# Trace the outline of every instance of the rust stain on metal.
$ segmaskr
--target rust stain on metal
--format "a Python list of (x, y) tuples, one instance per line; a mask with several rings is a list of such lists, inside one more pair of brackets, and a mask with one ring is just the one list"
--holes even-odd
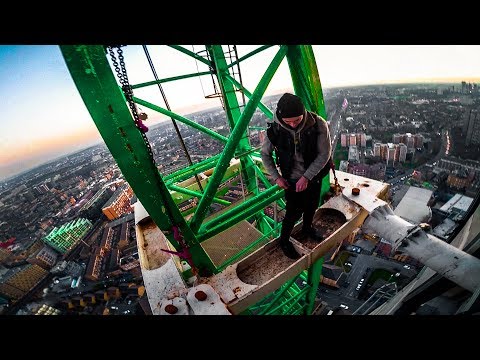
[(143, 241), (139, 243), (141, 251), (143, 256), (144, 262), (142, 262), (142, 266), (147, 269), (154, 269), (159, 267), (165, 263), (170, 257), (170, 255), (160, 249), (165, 248), (167, 247), (165, 241), (165, 236), (152, 220), (146, 224), (138, 225), (140, 230), (143, 234)]
[(316, 214), (313, 223), (313, 227), (321, 232), (324, 240), (320, 242), (313, 240), (306, 236), (302, 236), (300, 228), (291, 235), (304, 246), (311, 250), (315, 248), (319, 244), (327, 239), (338, 229), (344, 224), (347, 220), (345, 216), (341, 211), (333, 209), (325, 208), (321, 208)]
[(277, 245), (245, 269), (237, 273), (239, 279), (245, 283), (255, 285), (260, 285), (264, 284), (277, 275), (285, 270), (296, 261), (287, 257), (286, 257), (280, 247)]
[(236, 294), (241, 291), (241, 288), (240, 287), (236, 287), (233, 289), (233, 293)]
[[(353, 202), (349, 200), (343, 196), (339, 196), (330, 199), (323, 205), (321, 209), (334, 209), (339, 211), (344, 214), (347, 220), (351, 218), (360, 211), (360, 207)], [(319, 212), (323, 210), (318, 210)]]

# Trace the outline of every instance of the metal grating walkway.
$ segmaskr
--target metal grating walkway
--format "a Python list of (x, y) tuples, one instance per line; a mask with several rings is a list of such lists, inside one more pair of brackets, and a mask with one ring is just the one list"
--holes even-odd
[[(257, 239), (263, 235), (247, 221), (243, 220), (234, 226), (222, 232), (203, 242), (201, 245), (210, 257), (215, 266), (218, 267), (224, 263), (227, 260), (242, 250)], [(261, 242), (253, 247), (250, 252), (244, 254), (239, 260), (264, 245), (265, 243)]]

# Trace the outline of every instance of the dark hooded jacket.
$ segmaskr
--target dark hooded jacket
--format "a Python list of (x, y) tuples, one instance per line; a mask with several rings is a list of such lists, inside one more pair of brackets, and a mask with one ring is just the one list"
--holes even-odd
[[(283, 178), (293, 180), (297, 180), (302, 176), (306, 177), (309, 181), (315, 181), (321, 179), (328, 173), (330, 166), (331, 146), (329, 133), (327, 124), (321, 117), (309, 111), (305, 111), (303, 121), (294, 129), (287, 125), (275, 115), (273, 121), (268, 124), (266, 138), (262, 146), (262, 159), (267, 172), (276, 180), (280, 175), (275, 165), (279, 166)], [(276, 164), (274, 163), (272, 155), (274, 151), (276, 155)]]

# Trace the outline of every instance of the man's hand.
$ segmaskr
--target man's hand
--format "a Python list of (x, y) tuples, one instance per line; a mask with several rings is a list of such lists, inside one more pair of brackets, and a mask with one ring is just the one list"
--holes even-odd
[(307, 188), (309, 180), (303, 176), (297, 181), (296, 186), (296, 192), (300, 192), (303, 191)]
[(276, 179), (276, 184), (283, 189), (285, 189), (285, 190), (289, 188), (289, 184), (288, 183), (283, 177), (280, 177)]

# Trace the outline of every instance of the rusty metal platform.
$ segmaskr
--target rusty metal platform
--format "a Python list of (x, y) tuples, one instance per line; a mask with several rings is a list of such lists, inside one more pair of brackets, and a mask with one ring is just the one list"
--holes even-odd
[[(297, 224), (292, 233), (291, 242), (302, 256), (297, 260), (292, 260), (284, 256), (277, 239), (256, 245), (251, 251), (219, 273), (210, 277), (198, 279), (200, 283), (210, 284), (232, 314), (238, 314), (277, 289), (287, 281), (309, 267), (359, 228), (372, 209), (382, 203), (388, 189), (388, 184), (347, 173), (337, 172), (339, 183), (343, 190), (341, 195), (332, 198), (318, 209), (314, 218), (314, 226), (324, 231), (325, 239), (319, 243), (310, 243), (295, 238), (295, 233), (302, 224)], [(185, 294), (189, 286), (183, 283), (178, 273), (173, 282), (165, 278), (171, 275), (168, 270), (174, 270), (173, 264), (177, 258), (165, 262), (165, 253), (157, 251), (156, 247), (150, 248), (149, 240), (150, 236), (165, 238), (159, 229), (151, 228), (146, 214), (136, 210), (137, 236), (142, 269), (150, 302), (156, 313), (159, 314), (159, 301), (165, 297), (169, 298), (176, 294)], [(213, 262), (217, 267), (262, 236), (261, 232), (245, 220), (211, 238), (201, 244)], [(352, 198), (351, 191), (352, 187), (359, 187), (361, 196)], [(149, 271), (159, 265), (166, 270)], [(166, 246), (165, 241), (160, 247)]]

